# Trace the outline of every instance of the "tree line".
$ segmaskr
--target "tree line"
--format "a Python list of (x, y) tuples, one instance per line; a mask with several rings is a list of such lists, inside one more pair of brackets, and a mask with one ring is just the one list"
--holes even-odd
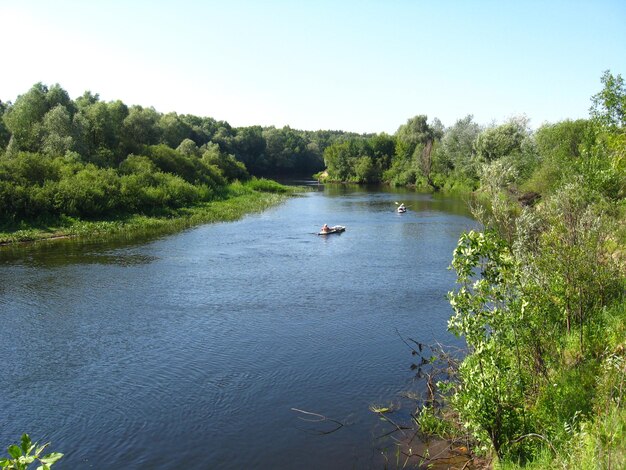
[(397, 186), (414, 186), (420, 189), (473, 191), (480, 187), (481, 172), (495, 162), (512, 168), (517, 182), (539, 191), (555, 186), (558, 179), (566, 178), (566, 174), (581, 170), (580, 165), (593, 165), (598, 172), (588, 171), (588, 176), (603, 175), (603, 191), (612, 193), (614, 198), (620, 194), (621, 170), (610, 158), (597, 154), (607, 134), (598, 132), (598, 118), (571, 120), (545, 124), (533, 132), (526, 117), (513, 117), (501, 125), (482, 126), (475, 122), (472, 114), (460, 119), (447, 129), (436, 117), (430, 124), (426, 115), (417, 115), (401, 125), (394, 135), (381, 134), (369, 136), (357, 136), (330, 145), (324, 152), (326, 171), (319, 176), (328, 181), (364, 183), (385, 183)]
[(254, 126), (237, 128), (209, 117), (158, 112), (154, 109), (135, 105), (128, 106), (119, 100), (106, 102), (88, 91), (73, 101), (60, 85), (48, 86), (38, 83), (12, 103), (0, 103), (0, 222), (9, 226), (23, 220), (67, 216), (95, 218), (121, 213), (149, 213), (210, 200), (223, 194), (227, 184), (235, 180), (244, 181), (255, 176), (278, 175), (310, 175), (323, 169), (323, 150), (334, 142), (355, 136), (341, 131), (298, 131), (287, 126), (282, 128)]

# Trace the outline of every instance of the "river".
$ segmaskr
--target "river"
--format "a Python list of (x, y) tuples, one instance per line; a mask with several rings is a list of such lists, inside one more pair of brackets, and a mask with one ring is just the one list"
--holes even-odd
[[(398, 190), (322, 185), (269, 210), (234, 222), (203, 225), (172, 235), (143, 240), (96, 242), (64, 240), (0, 249), (0, 355), (2, 365), (0, 444), (3, 451), (24, 432), (66, 455), (54, 469), (111, 468), (278, 468), (285, 469), (380, 468), (385, 424), (368, 407), (391, 402), (416, 385), (409, 367), (412, 355), (397, 333), (424, 342), (459, 343), (445, 328), (451, 312), (444, 295), (454, 287), (454, 273), (447, 268), (460, 233), (475, 226), (462, 200)], [(345, 233), (326, 236), (314, 235), (323, 223), (346, 225)], [(337, 424), (293, 409), (325, 416), (344, 425), (328, 435)], [(399, 200), (410, 208), (404, 215), (394, 211)]]

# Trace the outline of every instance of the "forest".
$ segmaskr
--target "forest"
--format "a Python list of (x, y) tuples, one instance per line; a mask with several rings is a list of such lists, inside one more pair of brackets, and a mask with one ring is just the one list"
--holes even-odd
[(256, 126), (233, 128), (226, 122), (192, 115), (162, 114), (151, 108), (128, 106), (120, 101), (102, 102), (97, 94), (86, 92), (74, 101), (60, 85), (48, 86), (38, 83), (12, 103), (0, 103), (0, 224), (8, 229), (26, 221), (54, 220), (63, 217), (97, 219), (119, 214), (150, 214), (212, 200), (223, 196), (226, 186), (233, 181), (244, 182), (253, 177), (284, 175), (310, 175), (323, 169), (323, 152), (329, 144), (355, 135), (338, 131), (299, 131), (286, 127), (281, 129)]
[(483, 126), (467, 115), (448, 127), (421, 114), (409, 119), (392, 135), (250, 127), (234, 128), (223, 121), (126, 105), (120, 101), (103, 102), (90, 91), (73, 101), (59, 85), (36, 84), (12, 103), (0, 103), (0, 224), (8, 229), (30, 221), (68, 217), (96, 219), (116, 214), (148, 214), (224, 198), (230, 184), (252, 180), (259, 187), (272, 185), (253, 178), (275, 175), (313, 175), (327, 182), (380, 183), (414, 187), (419, 190), (469, 193), (474, 216), (484, 229), (463, 234), (451, 259), (458, 287), (448, 295), (452, 311), (448, 330), (466, 340), (467, 353), (433, 385), (432, 398), (416, 412), (415, 421), (423, 432), (470, 443), (475, 455), (500, 468), (626, 468), (626, 200), (626, 88), (622, 77), (607, 71), (601, 77), (602, 89), (591, 98), (589, 118), (543, 124), (532, 130), (526, 117), (514, 117), (503, 123)]

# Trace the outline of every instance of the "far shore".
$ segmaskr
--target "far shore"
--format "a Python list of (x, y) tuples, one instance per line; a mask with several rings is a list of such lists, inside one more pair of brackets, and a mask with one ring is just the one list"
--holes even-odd
[(260, 212), (282, 202), (294, 192), (288, 191), (284, 193), (253, 191), (249, 191), (226, 199), (208, 202), (195, 206), (182, 208), (171, 211), (166, 215), (153, 216), (143, 215), (134, 215), (99, 221), (87, 221), (78, 219), (66, 218), (48, 226), (25, 226), (17, 230), (0, 232), (0, 247), (12, 245), (56, 240), (72, 238), (105, 238), (122, 235), (131, 237), (138, 236), (148, 233), (164, 233), (173, 232), (204, 223), (233, 221), (251, 213)]

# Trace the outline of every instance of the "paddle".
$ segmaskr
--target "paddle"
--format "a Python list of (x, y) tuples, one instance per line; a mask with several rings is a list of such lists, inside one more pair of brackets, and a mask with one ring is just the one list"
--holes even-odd
[[(406, 210), (408, 206), (404, 204), (402, 204), (404, 207), (404, 211), (402, 212), (406, 211)], [(396, 201), (393, 202), (397, 205), (400, 205), (400, 203)]]

